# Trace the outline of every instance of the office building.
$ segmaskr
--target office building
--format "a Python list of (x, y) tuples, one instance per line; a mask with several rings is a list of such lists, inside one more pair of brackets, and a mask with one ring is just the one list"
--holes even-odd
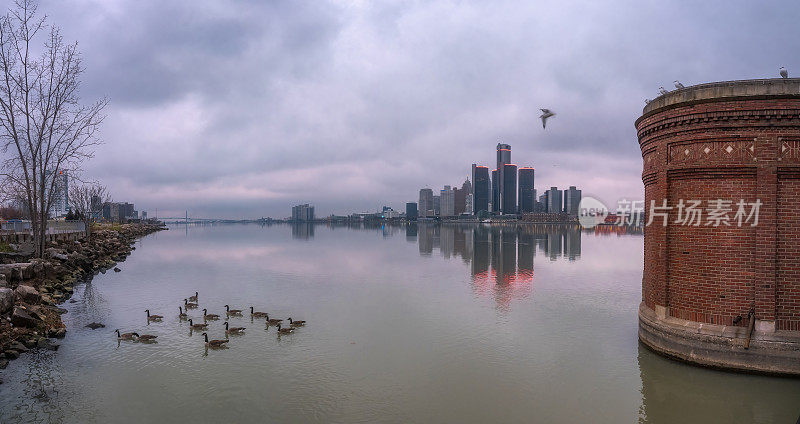
[(473, 206), (472, 210), (474, 214), (478, 214), (481, 211), (489, 211), (489, 204), (491, 183), (490, 180), (488, 167), (484, 166), (475, 166), (472, 185), (473, 189)]
[(447, 217), (455, 215), (455, 194), (450, 185), (445, 185), (443, 190), (440, 191), (440, 211), (439, 215), (443, 217)]
[(534, 187), (534, 168), (530, 167), (521, 167), (519, 170), (519, 213), (530, 213), (535, 212), (536, 193)]
[(570, 186), (569, 189), (565, 189), (563, 192), (564, 198), (564, 212), (570, 215), (570, 216), (577, 217), (579, 213), (579, 207), (581, 199), (581, 190), (579, 190), (574, 186)]
[(418, 212), (418, 217), (423, 218), (430, 217), (434, 217), (434, 204), (433, 193), (431, 189), (427, 188), (422, 188), (424, 189), (420, 189), (419, 195)]
[(517, 214), (517, 165), (513, 164), (505, 164), (503, 167), (503, 173), (500, 179), (502, 184), (500, 201), (502, 206), (501, 214)]
[(434, 195), (433, 198), (434, 215), (438, 217), (441, 213), (441, 196), (439, 195)]
[(418, 218), (418, 214), (417, 203), (413, 202), (409, 202), (407, 203), (406, 204), (406, 219), (410, 221), (414, 221)]
[(499, 173), (497, 169), (492, 170), (491, 177), (491, 192), (492, 196), (491, 205), (492, 212), (499, 213), (501, 208), (500, 207), (500, 188)]
[[(50, 203), (49, 213), (51, 217), (61, 217), (67, 215), (70, 209), (69, 205), (68, 188), (68, 177), (67, 173), (60, 170), (58, 175), (53, 183), (53, 194)], [(52, 177), (52, 172), (46, 170), (45, 175), (48, 180)], [(51, 182), (47, 180), (47, 185)]]
[(556, 187), (551, 187), (547, 192), (547, 213), (560, 213), (563, 211), (562, 192)]
[[(507, 144), (498, 143), (496, 148), (498, 176), (497, 193), (492, 201), (498, 205), (494, 209), (502, 213), (515, 213), (516, 205), (514, 205), (514, 212), (508, 212), (502, 209), (508, 203), (503, 200), (503, 197), (507, 192), (504, 185), (505, 179), (504, 171), (505, 172), (504, 165), (511, 163), (511, 146)], [(516, 181), (516, 172), (514, 178)], [(516, 191), (513, 196), (516, 197)], [(493, 184), (493, 190), (495, 188)]]
[(471, 193), (466, 196), (465, 203), (465, 210), (464, 212), (471, 215), (475, 214), (474, 209), (473, 193), (472, 195)]
[(462, 185), (461, 189), (454, 189), (455, 193), (455, 206), (454, 211), (455, 215), (459, 215), (465, 212), (471, 213), (471, 210), (467, 211), (467, 197), (471, 195), (472, 190), (472, 186), (469, 180), (465, 180), (465, 181)]
[(314, 221), (314, 206), (310, 206), (309, 204), (303, 204), (292, 207), (292, 220), (295, 222), (309, 222)]

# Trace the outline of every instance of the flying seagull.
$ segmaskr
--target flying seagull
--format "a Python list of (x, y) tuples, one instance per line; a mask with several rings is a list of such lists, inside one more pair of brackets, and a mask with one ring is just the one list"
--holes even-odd
[(677, 89), (680, 89), (685, 88), (683, 84), (677, 80), (676, 81), (675, 79), (674, 84)]
[(539, 109), (543, 112), (540, 116), (543, 125), (543, 129), (546, 128), (546, 120), (551, 117), (556, 115), (554, 113), (548, 109)]
[(788, 78), (788, 71), (782, 66), (779, 71), (781, 77), (785, 79)]
[(665, 90), (663, 86), (659, 88), (659, 93), (662, 95), (664, 95), (668, 93), (670, 91)]

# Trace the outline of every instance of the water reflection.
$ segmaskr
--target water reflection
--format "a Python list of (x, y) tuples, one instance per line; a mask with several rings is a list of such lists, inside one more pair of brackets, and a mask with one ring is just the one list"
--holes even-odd
[(293, 239), (308, 240), (314, 238), (314, 223), (291, 223), (292, 231), (292, 235)]

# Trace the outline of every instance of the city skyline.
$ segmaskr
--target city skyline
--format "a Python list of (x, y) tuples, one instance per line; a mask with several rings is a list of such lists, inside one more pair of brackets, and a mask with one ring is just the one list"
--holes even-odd
[[(112, 1), (71, 3), (43, 1), (40, 9), (61, 25), (65, 40), (79, 40), (86, 71), (81, 95), (87, 99), (110, 98), (101, 134), (105, 142), (84, 169), (88, 177), (104, 182), (116, 198), (134, 200), (142, 210), (159, 210), (159, 216), (182, 216), (187, 208), (192, 216), (230, 218), (284, 217), (292, 205), (313, 202), (319, 216), (374, 210), (386, 203), (398, 210), (425, 183), (461, 183), (471, 171), (463, 167), (478, 158), (493, 169), (485, 147), (499, 142), (513, 144), (517, 157), (529, 157), (537, 169), (536, 184), (540, 190), (569, 183), (613, 206), (620, 197), (642, 199), (641, 158), (633, 121), (661, 86), (671, 89), (675, 78), (688, 85), (709, 81), (775, 77), (781, 65), (793, 75), (800, 71), (800, 59), (786, 54), (800, 43), (787, 3), (755, 4), (634, 3), (614, 7), (578, 2), (531, 4), (525, 2), (404, 4), (317, 2), (312, 6), (299, 3), (137, 2)], [(550, 108), (559, 114), (542, 130), (539, 108)], [(775, 33), (787, 34), (776, 42)]]

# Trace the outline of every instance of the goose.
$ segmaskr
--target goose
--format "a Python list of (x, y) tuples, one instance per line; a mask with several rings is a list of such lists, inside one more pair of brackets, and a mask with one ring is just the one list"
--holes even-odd
[(274, 325), (279, 324), (284, 320), (280, 319), (270, 319), (268, 314), (265, 314), (266, 321), (268, 325)]
[(184, 299), (185, 303), (185, 308), (187, 309), (191, 309), (199, 307), (197, 303), (190, 303), (189, 304), (188, 299)]
[(188, 318), (188, 315), (184, 312), (183, 311), (182, 307), (179, 306), (179, 319), (184, 320)]
[(159, 315), (151, 315), (149, 309), (146, 310), (148, 321), (161, 321), (163, 318), (163, 316)]
[(198, 300), (198, 292), (196, 291), (194, 296), (191, 296), (187, 299), (192, 302), (197, 302)]
[(225, 330), (226, 334), (240, 334), (244, 333), (245, 327), (233, 327), (229, 328), (229, 324), (226, 320), (225, 325)]
[(140, 342), (155, 342), (155, 339), (159, 336), (154, 335), (146, 334), (139, 335), (138, 333), (132, 333), (135, 334)]
[(205, 340), (205, 344), (207, 347), (216, 348), (220, 348), (225, 347), (224, 345), (230, 340), (209, 340), (208, 337), (207, 333), (204, 332), (203, 335)]
[(215, 314), (207, 314), (207, 309), (203, 309), (203, 318), (206, 320), (217, 320), (219, 319), (219, 315)]
[(194, 324), (192, 320), (193, 319), (189, 319), (190, 328), (195, 329), (200, 329), (204, 330), (207, 329), (208, 324), (206, 323), (200, 323)]
[(124, 333), (120, 334), (120, 330), (119, 329), (115, 330), (115, 331), (119, 340), (134, 340), (137, 336), (136, 332)]
[(281, 324), (278, 324), (277, 326), (277, 330), (278, 334), (288, 334), (293, 332), (294, 330), (295, 329), (290, 327), (288, 328), (281, 328)]
[(237, 309), (230, 309), (229, 305), (225, 305), (226, 309), (226, 314), (229, 315), (241, 315), (242, 313), (242, 311)]
[(254, 307), (252, 306), (251, 305), (250, 310), (251, 316), (258, 318), (265, 317), (267, 314), (264, 312), (254, 311)]
[(292, 318), (290, 316), (288, 319), (290, 323), (291, 326), (298, 327), (303, 326), (307, 323), (306, 322), (305, 320), (292, 320)]

